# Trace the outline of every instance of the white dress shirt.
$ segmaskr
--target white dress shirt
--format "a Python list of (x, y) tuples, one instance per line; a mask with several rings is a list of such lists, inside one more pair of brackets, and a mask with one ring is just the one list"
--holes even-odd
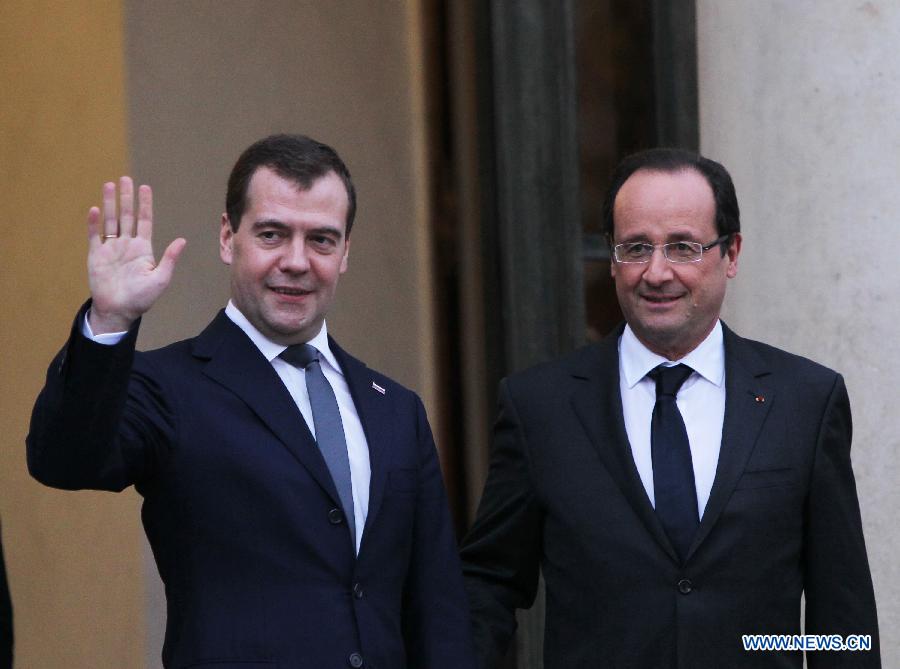
[[(320, 367), (335, 393), (344, 430), (348, 451), (356, 532), (356, 551), (358, 555), (368, 510), (370, 478), (371, 473), (368, 446), (364, 431), (341, 368), (331, 350), (328, 341), (325, 322), (317, 335), (307, 342), (320, 352)], [(297, 368), (278, 356), (288, 347), (273, 342), (258, 331), (230, 300), (225, 310), (226, 316), (245, 333), (268, 361), (284, 383), (314, 437), (315, 429), (311, 406), (305, 380), (305, 370)], [(84, 335), (99, 343), (112, 345), (121, 340), (125, 333), (110, 333), (94, 335), (89, 326), (89, 311), (81, 328)]]
[(619, 373), (625, 426), (635, 464), (651, 503), (655, 506), (653, 472), (651, 450), (651, 418), (656, 399), (655, 382), (646, 375), (661, 363), (670, 366), (684, 363), (694, 370), (677, 393), (676, 403), (684, 421), (690, 445), (697, 497), (698, 515), (702, 518), (714, 481), (721, 444), (725, 405), (725, 357), (721, 323), (717, 322), (714, 328), (704, 341), (681, 360), (671, 361), (650, 351), (639, 341), (628, 325), (619, 340)]

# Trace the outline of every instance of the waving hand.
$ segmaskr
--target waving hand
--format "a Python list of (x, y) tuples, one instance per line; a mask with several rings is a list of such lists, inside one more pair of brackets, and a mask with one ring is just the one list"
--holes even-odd
[(91, 328), (95, 334), (127, 330), (136, 319), (149, 310), (169, 284), (177, 260), (187, 243), (182, 237), (169, 243), (158, 264), (155, 260), (151, 243), (153, 220), (151, 187), (142, 184), (138, 190), (138, 211), (135, 220), (133, 183), (130, 177), (124, 176), (119, 179), (117, 218), (116, 184), (109, 182), (103, 185), (103, 208), (93, 207), (89, 210), (87, 222), (89, 243), (88, 262), (89, 285), (93, 302), (90, 317)]

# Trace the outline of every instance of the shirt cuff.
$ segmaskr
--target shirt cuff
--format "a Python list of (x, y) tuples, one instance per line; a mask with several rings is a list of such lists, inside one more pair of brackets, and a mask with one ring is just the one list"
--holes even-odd
[(105, 345), (114, 345), (120, 342), (127, 333), (127, 331), (110, 333), (104, 333), (95, 335), (92, 330), (89, 323), (89, 318), (91, 312), (89, 308), (85, 314), (82, 326), (82, 334), (87, 338), (97, 343)]

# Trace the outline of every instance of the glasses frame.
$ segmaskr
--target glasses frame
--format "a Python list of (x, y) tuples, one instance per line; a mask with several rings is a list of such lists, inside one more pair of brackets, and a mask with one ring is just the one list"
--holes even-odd
[[(672, 242), (655, 245), (647, 245), (652, 246), (653, 250), (645, 260), (620, 260), (618, 256), (618, 250), (628, 245), (636, 243), (647, 243), (645, 242), (631, 242), (614, 245), (612, 249), (612, 256), (616, 263), (623, 264), (648, 264), (652, 258), (653, 253), (658, 249), (662, 250), (664, 257), (666, 261), (675, 264), (688, 264), (702, 261), (703, 253), (722, 244), (731, 239), (733, 233), (729, 233), (720, 236), (708, 244), (704, 245), (697, 242), (686, 241)], [(685, 243), (698, 247), (698, 258), (691, 260), (679, 260), (670, 258), (667, 251), (668, 247)]]

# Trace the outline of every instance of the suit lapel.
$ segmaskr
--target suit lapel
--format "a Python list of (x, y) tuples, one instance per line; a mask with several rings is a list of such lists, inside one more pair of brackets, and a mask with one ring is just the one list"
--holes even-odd
[(365, 542), (366, 532), (374, 521), (383, 500), (389, 466), (389, 453), (388, 446), (393, 442), (393, 401), (387, 392), (381, 392), (376, 389), (372, 371), (362, 362), (346, 353), (333, 339), (329, 338), (331, 348), (342, 369), (367, 440), (371, 472), (367, 518), (362, 534)]
[(300, 412), (277, 373), (252, 342), (221, 310), (216, 318), (193, 342), (193, 355), (208, 361), (203, 370), (208, 377), (227, 388), (241, 398), (307, 470), (338, 507), (340, 500), (324, 460)]
[(678, 559), (673, 547), (654, 511), (635, 465), (624, 423), (619, 375), (618, 342), (622, 327), (595, 346), (585, 351), (592, 356), (589, 362), (575, 365), (572, 375), (587, 386), (576, 389), (572, 396), (574, 410), (605, 466), (636, 513), (652, 536), (674, 560)]
[(774, 393), (766, 378), (770, 373), (768, 367), (755, 350), (723, 324), (726, 365), (726, 401), (721, 445), (714, 483), (697, 533), (688, 554), (688, 559), (709, 533), (721, 514), (745, 468), (775, 398)]

